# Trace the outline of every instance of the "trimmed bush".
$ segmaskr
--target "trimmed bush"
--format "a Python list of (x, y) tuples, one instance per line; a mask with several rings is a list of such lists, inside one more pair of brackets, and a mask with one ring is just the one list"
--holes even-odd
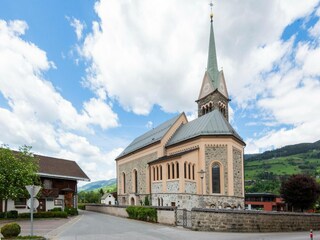
[(157, 210), (154, 208), (148, 207), (134, 206), (130, 206), (126, 208), (126, 210), (129, 216), (129, 218), (152, 222), (157, 222)]
[[(33, 217), (36, 218), (67, 218), (68, 216), (69, 215), (65, 212), (52, 211), (50, 212), (38, 212), (33, 214)], [(30, 218), (30, 213), (20, 213), (19, 216), (19, 218)]]
[(85, 210), (85, 204), (78, 204), (78, 209)]
[(66, 207), (64, 210), (64, 212), (65, 212), (69, 215), (73, 216), (78, 215), (78, 210), (75, 208), (70, 207)]
[(18, 216), (18, 211), (14, 210), (10, 210), (12, 211), (7, 212), (7, 218), (17, 218)]
[(62, 212), (62, 208), (60, 207), (56, 207), (47, 211), (54, 212)]
[[(5, 213), (4, 212), (0, 212), (0, 219), (3, 218), (5, 218)], [(0, 201), (1, 201), (1, 200), (0, 199)]]
[(20, 234), (21, 230), (20, 226), (16, 223), (9, 223), (5, 225), (1, 228), (1, 233), (4, 237), (5, 238), (11, 238), (16, 237)]

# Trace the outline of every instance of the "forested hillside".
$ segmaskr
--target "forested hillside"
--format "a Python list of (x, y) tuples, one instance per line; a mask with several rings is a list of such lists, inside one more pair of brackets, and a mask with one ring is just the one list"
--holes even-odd
[(257, 154), (245, 155), (245, 184), (246, 192), (268, 192), (279, 193), (280, 184), (283, 179), (293, 174), (303, 173), (318, 178), (320, 175), (320, 141), (313, 143), (304, 143), (286, 146), (275, 150), (265, 152), (261, 154)]

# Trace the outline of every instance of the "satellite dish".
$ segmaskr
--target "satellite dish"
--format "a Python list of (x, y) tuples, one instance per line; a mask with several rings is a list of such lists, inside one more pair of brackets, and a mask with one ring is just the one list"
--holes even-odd
[[(34, 198), (33, 201), (34, 201), (33, 205), (34, 203), (34, 209), (37, 209), (39, 207), (39, 203), (38, 199)], [(27, 200), (27, 205), (31, 210), (31, 198)]]

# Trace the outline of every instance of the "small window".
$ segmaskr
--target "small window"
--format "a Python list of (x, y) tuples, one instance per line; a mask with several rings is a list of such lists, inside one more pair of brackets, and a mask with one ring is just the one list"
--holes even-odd
[(187, 168), (186, 170), (187, 166), (187, 164), (185, 161), (184, 166), (184, 177), (186, 180), (187, 176)]
[(172, 179), (176, 178), (175, 177), (175, 167), (173, 162), (172, 164)]
[(162, 166), (160, 164), (160, 180), (162, 180)]
[(168, 176), (167, 176), (169, 180), (170, 178), (170, 164), (168, 164), (167, 167), (168, 167), (168, 171), (166, 172), (168, 172)]
[(177, 161), (176, 166), (176, 177), (179, 178), (179, 164)]
[(195, 180), (195, 165), (192, 165), (192, 180)]
[(46, 189), (52, 189), (52, 180), (46, 179), (43, 181), (43, 188)]
[(125, 195), (126, 191), (126, 177), (124, 171), (122, 174), (122, 180), (123, 192)]
[(15, 200), (14, 199), (14, 203), (15, 207), (20, 207), (18, 206), (22, 207), (25, 207), (26, 205), (26, 198), (19, 198)]
[(63, 200), (61, 199), (55, 199), (54, 201), (54, 205), (57, 206), (62, 206), (63, 204)]

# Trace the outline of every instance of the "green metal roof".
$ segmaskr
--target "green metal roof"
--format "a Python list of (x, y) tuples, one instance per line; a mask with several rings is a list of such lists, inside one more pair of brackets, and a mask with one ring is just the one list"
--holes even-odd
[(219, 87), (219, 73), (217, 61), (217, 57), (216, 50), (214, 34), (213, 28), (213, 24), (211, 21), (210, 30), (209, 49), (208, 54), (207, 71), (212, 82), (213, 88), (216, 89)]
[(181, 114), (163, 123), (157, 127), (136, 138), (131, 144), (127, 146), (124, 150), (116, 159), (117, 159), (135, 151), (154, 143), (162, 139), (167, 132), (171, 127), (177, 120), (181, 115)]
[(167, 144), (166, 146), (170, 146), (186, 140), (192, 139), (192, 138), (200, 136), (233, 136), (240, 140), (240, 141), (244, 143), (243, 140), (232, 127), (229, 122), (225, 119), (219, 110), (215, 109), (215, 110), (200, 117), (196, 119), (181, 126), (176, 132)]

